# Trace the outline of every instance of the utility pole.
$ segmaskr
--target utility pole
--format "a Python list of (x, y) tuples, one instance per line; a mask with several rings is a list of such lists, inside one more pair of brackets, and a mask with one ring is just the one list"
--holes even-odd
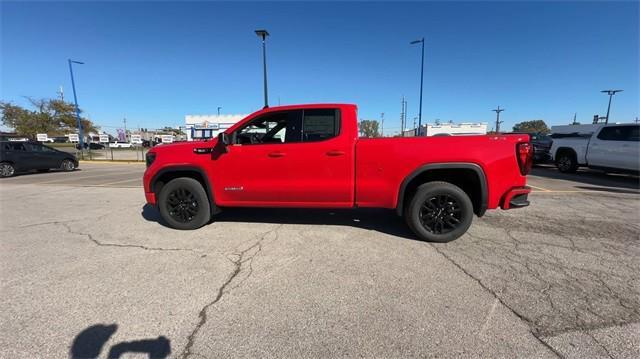
[(58, 94), (60, 98), (61, 101), (64, 102), (64, 92), (62, 84), (59, 88)]
[[(416, 129), (416, 121), (418, 118), (419, 117), (414, 117), (413, 122), (413, 128)], [(414, 129), (414, 133), (415, 132), (414, 134), (415, 135), (416, 132), (415, 131)]]
[(499, 105), (497, 108), (498, 109), (493, 109), (492, 111), (496, 112), (497, 117), (496, 118), (496, 127), (495, 131), (496, 133), (500, 133), (500, 124), (504, 121), (500, 121), (500, 112), (504, 111), (506, 109), (501, 109)]
[(126, 118), (123, 118), (124, 126), (125, 141), (127, 141), (127, 129), (126, 122), (127, 122)]
[(619, 92), (621, 92), (624, 90), (602, 90), (601, 92), (609, 95), (609, 99), (606, 117), (605, 118), (605, 124), (608, 124), (610, 111), (612, 98), (613, 96), (614, 95)]
[(574, 113), (573, 121), (572, 125), (576, 125), (577, 123), (576, 121), (577, 113)]
[(404, 133), (406, 121), (406, 103), (405, 98), (403, 95), (401, 102), (401, 112), (400, 116), (401, 126), (401, 137), (404, 137)]
[(384, 137), (384, 113), (381, 113), (381, 137)]
[(218, 106), (217, 109), (217, 115), (220, 116), (220, 111), (222, 107)]

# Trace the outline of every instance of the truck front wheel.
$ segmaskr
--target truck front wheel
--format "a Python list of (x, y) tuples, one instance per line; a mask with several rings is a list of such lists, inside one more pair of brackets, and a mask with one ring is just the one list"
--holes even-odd
[(473, 205), (467, 194), (461, 188), (446, 182), (429, 182), (418, 187), (414, 195), (404, 213), (406, 222), (413, 232), (421, 239), (432, 242), (447, 242), (455, 240), (464, 234), (471, 225), (473, 217)]
[(158, 198), (158, 205), (161, 216), (168, 225), (173, 228), (183, 230), (193, 230), (201, 227), (209, 221), (211, 217), (210, 212), (210, 204), (206, 192), (200, 183), (196, 179), (185, 177), (181, 177), (172, 180), (163, 187)]

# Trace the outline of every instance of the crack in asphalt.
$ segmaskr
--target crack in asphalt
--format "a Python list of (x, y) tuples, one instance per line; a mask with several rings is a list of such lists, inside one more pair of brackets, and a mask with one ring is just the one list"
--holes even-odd
[(54, 222), (51, 224), (56, 224), (65, 227), (70, 234), (74, 234), (84, 236), (96, 245), (102, 247), (134, 248), (140, 249), (148, 251), (181, 251), (190, 252), (198, 254), (202, 257), (207, 256), (201, 252), (192, 249), (186, 248), (172, 248), (154, 247), (150, 247), (142, 245), (127, 244), (113, 243), (107, 243), (96, 240), (93, 236), (89, 233), (80, 232), (72, 230), (71, 226), (66, 222)]
[(183, 359), (187, 358), (192, 355), (199, 355), (191, 351), (198, 333), (207, 321), (207, 310), (221, 300), (227, 288), (242, 271), (245, 263), (249, 262), (249, 271), (246, 277), (237, 285), (229, 289), (235, 289), (247, 279), (253, 272), (252, 264), (254, 259), (262, 250), (262, 243), (271, 232), (275, 234), (273, 241), (277, 240), (279, 236), (278, 231), (285, 224), (281, 224), (265, 232), (253, 244), (239, 252), (235, 252), (230, 255), (238, 257), (235, 259), (226, 258), (235, 266), (223, 284), (218, 288), (217, 293), (213, 300), (205, 305), (200, 311), (198, 315), (199, 320), (196, 326), (187, 338), (187, 343), (184, 348), (179, 357)]
[(474, 276), (451, 258), (437, 247), (436, 245), (429, 243), (432, 248), (466, 275), (478, 283), (482, 288), (488, 292), (501, 304), (521, 320), (527, 324), (530, 329), (530, 332), (536, 340), (550, 351), (560, 358), (564, 358), (564, 356), (554, 348), (540, 338), (534, 330), (535, 327), (530, 319), (523, 314), (512, 308), (504, 301), (492, 290), (488, 287), (479, 279)]

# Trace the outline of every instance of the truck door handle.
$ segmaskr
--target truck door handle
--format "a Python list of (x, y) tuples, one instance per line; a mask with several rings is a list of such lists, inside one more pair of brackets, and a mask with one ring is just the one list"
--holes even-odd
[(345, 154), (345, 152), (343, 151), (336, 150), (332, 150), (325, 153), (327, 154), (325, 155), (330, 156), (340, 156)]
[(267, 155), (270, 157), (275, 158), (284, 157), (285, 155), (285, 153), (281, 152), (272, 152)]

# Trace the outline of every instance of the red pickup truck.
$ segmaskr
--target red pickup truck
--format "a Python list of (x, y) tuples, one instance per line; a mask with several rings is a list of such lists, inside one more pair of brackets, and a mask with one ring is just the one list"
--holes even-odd
[(178, 229), (196, 229), (207, 223), (224, 207), (271, 207), (338, 208), (373, 207), (394, 209), (398, 215), (404, 216), (408, 225), (419, 238), (430, 241), (445, 242), (453, 240), (465, 233), (471, 224), (474, 214), (481, 217), (487, 209), (527, 207), (530, 188), (526, 186), (526, 176), (531, 168), (533, 151), (528, 135), (500, 135), (388, 138), (364, 139), (358, 137), (357, 106), (347, 104), (317, 104), (266, 108), (248, 116), (212, 140), (177, 143), (154, 147), (146, 156), (147, 167), (144, 177), (144, 189), (147, 202), (158, 207), (162, 218), (171, 227)]

